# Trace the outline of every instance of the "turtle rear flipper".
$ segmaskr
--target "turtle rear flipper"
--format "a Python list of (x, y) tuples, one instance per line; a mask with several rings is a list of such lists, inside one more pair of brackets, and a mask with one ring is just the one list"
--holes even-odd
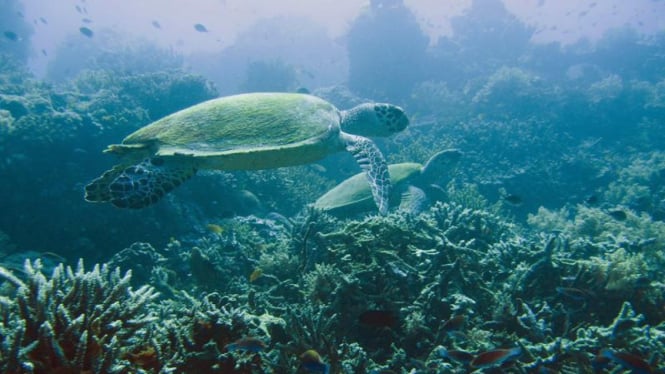
[(108, 186), (110, 197), (109, 201), (117, 207), (124, 208), (140, 209), (157, 202), (159, 199), (196, 173), (196, 168), (193, 163), (177, 162), (179, 163), (167, 162), (162, 158), (149, 158), (138, 164), (127, 167), (123, 170), (119, 174)]
[(121, 164), (113, 166), (113, 168), (105, 172), (100, 176), (85, 186), (85, 200), (89, 202), (95, 202), (99, 203), (108, 202), (111, 200), (111, 194), (109, 189), (109, 185), (127, 168), (127, 164)]
[(373, 198), (378, 208), (381, 215), (387, 215), (389, 208), (391, 189), (391, 184), (387, 164), (379, 148), (369, 139), (359, 136), (343, 133), (342, 137), (346, 144), (347, 151), (351, 152), (359, 165), (364, 170), (370, 186)]

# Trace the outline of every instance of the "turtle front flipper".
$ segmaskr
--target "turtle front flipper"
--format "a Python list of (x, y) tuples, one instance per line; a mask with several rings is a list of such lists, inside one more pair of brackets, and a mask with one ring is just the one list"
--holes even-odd
[(370, 186), (373, 198), (378, 208), (381, 215), (387, 215), (389, 208), (389, 202), (391, 191), (391, 184), (387, 164), (379, 148), (369, 139), (360, 136), (342, 133), (342, 138), (345, 142), (347, 151), (351, 152), (359, 165), (364, 170)]

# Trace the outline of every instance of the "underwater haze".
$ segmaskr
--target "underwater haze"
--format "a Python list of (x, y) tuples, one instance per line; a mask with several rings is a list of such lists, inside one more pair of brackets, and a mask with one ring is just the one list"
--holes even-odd
[(549, 373), (665, 373), (665, 0), (474, 0), (198, 1), (0, 0), (0, 353), (1, 373)]

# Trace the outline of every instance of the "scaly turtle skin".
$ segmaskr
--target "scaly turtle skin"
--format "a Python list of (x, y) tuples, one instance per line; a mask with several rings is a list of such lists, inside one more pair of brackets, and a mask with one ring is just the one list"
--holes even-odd
[[(422, 189), (449, 175), (452, 170), (457, 164), (461, 156), (461, 151), (454, 149), (448, 149), (440, 152), (431, 157), (425, 166), (418, 163), (406, 163), (392, 164), (388, 166), (393, 192), (389, 199), (391, 207), (399, 204), (400, 208), (414, 213), (420, 211), (428, 198)], [(339, 216), (350, 216), (368, 211), (372, 206), (372, 194), (361, 173), (348, 178), (323, 195), (313, 204), (314, 208)]]
[(154, 203), (177, 186), (195, 174), (198, 169), (237, 170), (257, 170), (311, 163), (339, 151), (346, 150), (352, 153), (365, 173), (374, 200), (381, 214), (387, 213), (391, 187), (386, 163), (379, 149), (367, 136), (387, 136), (403, 130), (408, 124), (408, 119), (402, 109), (394, 105), (378, 103), (363, 104), (346, 111), (340, 111), (328, 102), (311, 95), (291, 93), (251, 93), (213, 99), (182, 110), (149, 124), (126, 137), (121, 144), (111, 145), (104, 151), (120, 155), (122, 162), (85, 186), (85, 200), (92, 202), (109, 202), (118, 207), (139, 209)]

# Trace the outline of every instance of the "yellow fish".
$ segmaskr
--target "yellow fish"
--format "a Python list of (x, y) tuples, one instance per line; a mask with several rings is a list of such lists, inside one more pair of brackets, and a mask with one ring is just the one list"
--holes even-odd
[(209, 231), (215, 234), (221, 234), (224, 232), (224, 228), (222, 226), (215, 224), (207, 224), (206, 227)]
[(251, 283), (255, 281), (260, 277), (261, 277), (263, 273), (262, 269), (258, 268), (256, 268), (249, 276), (249, 282)]

